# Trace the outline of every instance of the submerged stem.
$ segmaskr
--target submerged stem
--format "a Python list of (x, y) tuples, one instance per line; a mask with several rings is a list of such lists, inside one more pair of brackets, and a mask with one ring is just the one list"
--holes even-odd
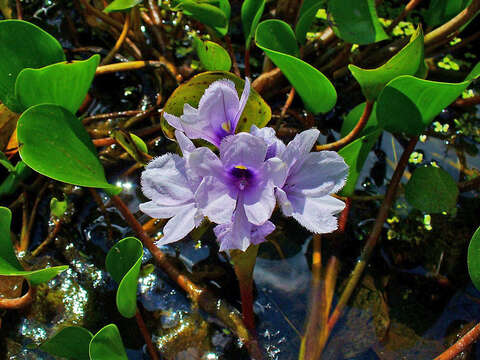
[(480, 323), (476, 325), (468, 332), (462, 337), (454, 344), (433, 360), (450, 360), (455, 358), (459, 354), (465, 350), (476, 341), (480, 336)]

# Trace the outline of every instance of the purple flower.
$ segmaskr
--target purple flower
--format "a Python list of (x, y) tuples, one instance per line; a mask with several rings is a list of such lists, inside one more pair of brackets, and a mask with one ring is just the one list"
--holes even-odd
[(341, 156), (332, 151), (310, 152), (318, 137), (319, 131), (315, 129), (311, 129), (298, 134), (286, 147), (284, 152), (280, 156), (288, 168), (286, 180), (282, 185), (276, 188), (275, 193), (280, 206), (285, 216), (292, 216), (302, 225), (314, 233), (328, 233), (337, 229), (337, 220), (334, 215), (342, 211), (345, 206), (343, 202), (329, 195), (338, 191), (344, 186), (348, 171), (348, 167)]
[[(204, 178), (196, 191), (195, 197), (199, 207), (204, 215), (217, 224), (229, 224), (240, 233), (229, 237), (228, 245), (222, 245), (223, 248), (232, 248), (245, 249), (246, 239), (253, 229), (250, 225), (263, 226), (271, 216), (276, 203), (274, 193), (275, 186), (284, 183), (286, 174), (286, 166), (280, 159), (276, 158), (265, 159), (268, 147), (266, 141), (247, 133), (241, 133), (236, 135), (225, 138), (220, 145), (220, 159), (207, 147), (198, 148), (190, 154), (188, 161), (189, 167), (199, 176)], [(221, 234), (225, 233), (222, 229)]]
[(266, 158), (267, 159), (278, 156), (285, 150), (285, 144), (281, 140), (276, 137), (276, 134), (274, 129), (270, 127), (259, 128), (255, 125), (252, 125), (250, 133), (255, 136), (261, 138), (267, 143), (268, 147), (267, 151)]
[(249, 97), (250, 89), (250, 83), (247, 77), (241, 98), (239, 99), (234, 83), (230, 80), (224, 79), (213, 82), (205, 91), (201, 98), (197, 110), (188, 104), (184, 104), (184, 113), (180, 118), (164, 112), (164, 117), (172, 127), (185, 133), (188, 138), (193, 139), (203, 139), (217, 146), (218, 147), (224, 137), (234, 134), (239, 120)]

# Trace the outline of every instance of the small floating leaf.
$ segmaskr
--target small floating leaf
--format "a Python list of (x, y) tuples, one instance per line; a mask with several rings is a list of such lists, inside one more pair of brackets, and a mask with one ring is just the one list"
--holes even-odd
[(249, 48), (259, 22), (264, 11), (265, 4), (265, 0), (246, 0), (242, 2), (241, 13), (242, 25), (244, 34), (246, 41), (246, 47)]
[(196, 51), (202, 65), (206, 70), (215, 71), (215, 70), (224, 71), (229, 71), (231, 67), (231, 59), (229, 54), (223, 47), (218, 44), (211, 41), (203, 41), (196, 37), (194, 37), (194, 42)]
[(68, 203), (67, 200), (65, 200), (61, 201), (54, 197), (53, 197), (50, 202), (50, 214), (58, 218), (62, 218), (64, 217), (68, 207)]
[(360, 85), (363, 93), (367, 100), (374, 101), (387, 83), (401, 75), (416, 75), (420, 68), (422, 68), (424, 63), (424, 56), (423, 33), (420, 26), (412, 36), (409, 43), (395, 55), (383, 65), (374, 69), (363, 69), (351, 64), (348, 67), (352, 74), (356, 79)]
[(89, 352), (91, 360), (128, 360), (126, 353), (120, 334), (116, 325), (110, 324), (101, 329), (97, 334), (95, 334), (90, 343)]
[(378, 19), (375, 6), (375, 0), (328, 0), (328, 13), (333, 19), (335, 33), (340, 38), (349, 43), (363, 45), (377, 42), (388, 38), (388, 37)]
[[(164, 112), (177, 116), (183, 115), (184, 104), (187, 103), (196, 108), (197, 108), (200, 99), (206, 89), (212, 82), (222, 79), (228, 79), (234, 82), (237, 91), (240, 98), (245, 82), (231, 73), (217, 71), (215, 72), (205, 72), (196, 76), (176, 89), (167, 101), (164, 107)], [(249, 132), (252, 125), (254, 124), (260, 128), (265, 126), (270, 120), (271, 116), (271, 109), (259, 94), (252, 88), (250, 91), (250, 95), (237, 127), (237, 132), (244, 131)], [(174, 138), (174, 132), (163, 116), (161, 119), (162, 129), (169, 138)]]
[(62, 329), (42, 344), (39, 349), (55, 356), (76, 360), (89, 360), (89, 346), (93, 336), (91, 332), (81, 327), (73, 326), (69, 326)]
[(100, 55), (94, 55), (87, 60), (54, 64), (38, 69), (25, 69), (21, 71), (17, 78), (15, 86), (15, 93), (18, 100), (23, 106), (23, 110), (35, 105), (44, 103), (60, 105), (74, 114), (78, 109), (84, 100), (95, 74), (100, 59)]
[(429, 213), (439, 213), (450, 210), (455, 207), (459, 191), (456, 182), (447, 172), (440, 168), (432, 166), (428, 166), (418, 168), (414, 171), (412, 176), (405, 187), (405, 196), (410, 205), (422, 211)]
[(97, 157), (95, 149), (88, 134), (80, 122), (72, 113), (60, 106), (48, 104), (41, 104), (30, 108), (21, 115), (17, 128), (20, 153), (23, 161), (34, 170), (56, 180), (80, 186), (116, 189), (116, 187), (107, 183), (102, 165)]
[(336, 102), (337, 96), (335, 89), (329, 80), (318, 70), (302, 60), (298, 59), (299, 53), (298, 45), (293, 31), (287, 23), (279, 20), (266, 20), (258, 25), (255, 38), (256, 43), (281, 70), (301, 97), (307, 109), (315, 114), (328, 112), (332, 109)]
[(20, 112), (23, 108), (15, 97), (15, 82), (19, 73), (25, 68), (38, 68), (58, 62), (65, 61), (65, 56), (62, 48), (59, 42), (49, 34), (35, 25), (25, 21), (17, 20), (4, 20), (0, 22), (0, 54), (2, 55), (0, 59), (0, 100), (10, 109), (16, 112)]
[(122, 316), (129, 318), (135, 316), (137, 307), (136, 302), (137, 286), (143, 252), (143, 247), (141, 242), (137, 238), (129, 237), (120, 241), (111, 248), (106, 257), (106, 268), (112, 277), (119, 285), (116, 298), (117, 307)]
[(472, 281), (475, 287), (480, 291), (480, 226), (476, 231), (472, 237), (468, 248), (468, 252), (467, 261), (469, 274)]
[(144, 0), (113, 0), (103, 11), (106, 13), (108, 13), (116, 11), (123, 11), (128, 10), (141, 3)]

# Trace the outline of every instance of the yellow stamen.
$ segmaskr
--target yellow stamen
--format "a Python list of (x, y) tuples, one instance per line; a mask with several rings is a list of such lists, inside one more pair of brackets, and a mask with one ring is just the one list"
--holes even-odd
[(221, 124), (222, 130), (223, 128), (226, 132), (230, 132), (231, 131), (230, 124), (229, 122), (225, 122)]
[(247, 170), (247, 167), (246, 167), (242, 165), (238, 165), (234, 167), (241, 170)]

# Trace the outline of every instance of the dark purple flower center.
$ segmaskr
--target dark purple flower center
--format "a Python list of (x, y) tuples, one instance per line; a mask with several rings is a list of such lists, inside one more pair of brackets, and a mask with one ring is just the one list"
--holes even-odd
[(250, 184), (251, 184), (254, 179), (254, 174), (251, 170), (246, 167), (242, 165), (238, 165), (233, 167), (230, 169), (230, 174), (235, 184), (240, 190), (244, 190)]

